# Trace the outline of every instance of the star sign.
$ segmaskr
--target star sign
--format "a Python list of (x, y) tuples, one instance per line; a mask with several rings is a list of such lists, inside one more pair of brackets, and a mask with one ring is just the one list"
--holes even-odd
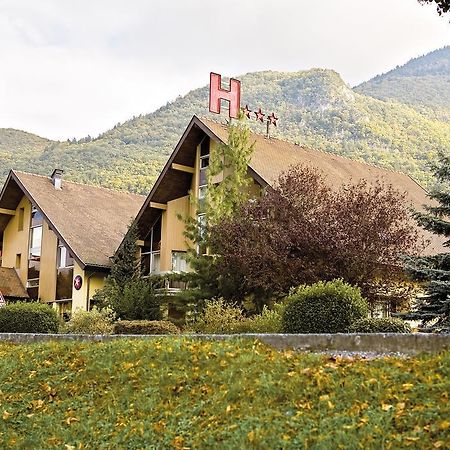
[(268, 116), (268, 121), (269, 121), (271, 125), (277, 126), (277, 123), (278, 119), (273, 112), (272, 114)]
[(265, 114), (262, 113), (261, 108), (258, 108), (260, 109), (256, 112), (253, 113), (256, 115), (256, 120), (260, 120), (258, 121), (263, 122)]
[(245, 109), (244, 107), (243, 110), (242, 109), (244, 115), (248, 118), (250, 118), (250, 115), (252, 111), (248, 108), (248, 105), (245, 105)]

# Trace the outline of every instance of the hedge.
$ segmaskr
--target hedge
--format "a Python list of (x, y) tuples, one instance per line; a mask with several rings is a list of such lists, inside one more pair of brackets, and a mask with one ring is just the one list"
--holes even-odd
[(287, 333), (331, 333), (346, 332), (352, 323), (367, 316), (368, 312), (368, 306), (366, 300), (362, 297), (359, 289), (339, 280), (328, 282), (321, 282), (308, 286), (301, 286), (292, 291), (287, 300), (287, 304), (282, 317), (282, 330)]
[(411, 333), (411, 327), (407, 323), (400, 319), (390, 317), (392, 318), (366, 318), (359, 320), (355, 322), (350, 326), (348, 331), (351, 333)]
[(30, 303), (20, 302), (12, 303), (0, 308), (0, 332), (7, 333), (57, 333), (60, 321), (55, 310), (48, 305), (35, 302)]
[(127, 321), (123, 320), (115, 323), (114, 326), (114, 334), (131, 334), (144, 335), (148, 334), (151, 335), (175, 334), (179, 333), (179, 329), (172, 323), (168, 321), (147, 321), (143, 320)]

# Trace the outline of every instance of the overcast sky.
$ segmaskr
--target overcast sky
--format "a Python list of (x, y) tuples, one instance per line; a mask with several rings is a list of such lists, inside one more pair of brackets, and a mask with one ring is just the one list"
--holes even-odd
[(54, 139), (78, 138), (88, 135), (94, 136), (135, 115), (151, 112), (180, 95), (208, 83), (210, 71), (236, 76), (247, 72), (262, 70), (296, 71), (315, 67), (332, 68), (339, 72), (347, 83), (354, 85), (404, 63), (411, 58), (450, 44), (450, 18), (439, 18), (433, 6), (421, 6), (414, 0), (230, 0), (220, 2), (209, 0), (166, 0), (162, 1), (136, 0), (0, 0), (0, 126), (21, 129)]

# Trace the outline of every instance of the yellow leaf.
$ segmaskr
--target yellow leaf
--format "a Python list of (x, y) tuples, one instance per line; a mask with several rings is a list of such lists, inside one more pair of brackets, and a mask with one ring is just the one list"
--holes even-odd
[(402, 386), (404, 391), (408, 391), (411, 390), (411, 389), (414, 385), (410, 383), (404, 383)]
[(290, 377), (293, 377), (294, 376), (296, 372), (295, 371), (291, 371), (286, 374)]
[(328, 401), (329, 399), (329, 395), (321, 395), (319, 398), (320, 401)]
[(226, 413), (227, 413), (231, 412), (232, 408), (231, 405), (228, 405), (226, 409)]
[(436, 448), (440, 448), (444, 446), (444, 442), (442, 441), (437, 441), (432, 445)]
[(250, 431), (247, 435), (248, 440), (251, 442), (253, 442), (255, 439), (255, 435), (254, 431)]
[(393, 406), (389, 404), (386, 404), (382, 403), (382, 407), (381, 405), (383, 411), (388, 411), (393, 408)]
[(285, 434), (282, 436), (283, 441), (288, 441), (290, 440), (290, 436), (289, 436)]
[(2, 417), (4, 421), (8, 420), (11, 415), (10, 413), (5, 410), (3, 413)]
[(79, 422), (79, 419), (78, 419), (74, 417), (68, 417), (65, 422), (69, 425), (70, 425), (74, 422)]
[(450, 428), (450, 421), (446, 420), (442, 422), (441, 422), (439, 426), (440, 429), (445, 431), (446, 430), (449, 428)]

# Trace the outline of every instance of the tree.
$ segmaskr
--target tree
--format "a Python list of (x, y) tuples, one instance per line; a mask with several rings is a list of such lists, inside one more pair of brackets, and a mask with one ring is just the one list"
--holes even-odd
[(136, 256), (138, 251), (137, 241), (138, 237), (137, 228), (136, 224), (131, 224), (127, 233), (120, 247), (112, 259), (111, 271), (109, 279), (114, 281), (119, 288), (123, 288), (127, 282), (134, 280), (139, 277), (139, 265), (136, 260)]
[[(450, 253), (442, 253), (437, 255), (415, 258), (405, 258), (406, 268), (413, 279), (424, 282), (426, 287), (425, 297), (418, 298), (418, 308), (403, 317), (413, 320), (421, 320), (422, 331), (441, 331), (450, 332)], [(450, 244), (450, 156), (441, 155), (438, 164), (434, 169), (439, 185), (428, 197), (435, 201), (435, 205), (426, 207), (424, 212), (416, 212), (414, 216), (420, 226), (431, 232), (446, 238), (444, 245), (447, 248)]]
[(260, 298), (286, 293), (290, 287), (340, 278), (349, 283), (362, 287), (381, 276), (389, 278), (400, 271), (399, 254), (417, 251), (418, 232), (410, 221), (408, 209), (404, 196), (391, 187), (380, 184), (371, 185), (363, 181), (333, 189), (327, 185), (323, 176), (315, 169), (299, 166), (283, 174), (275, 187), (254, 202), (244, 204), (234, 216), (216, 225), (211, 231), (211, 247), (217, 256), (217, 267), (223, 277), (233, 280), (233, 284), (240, 287), (235, 294), (239, 298), (251, 293)]
[(437, 11), (439, 15), (442, 15), (450, 11), (450, 1), (448, 0), (418, 0), (420, 3), (425, 4), (435, 3), (437, 7)]
[[(242, 117), (237, 121), (229, 123), (227, 143), (218, 145), (211, 153), (207, 176), (207, 190), (205, 198), (200, 201), (195, 194), (191, 193), (191, 200), (195, 205), (198, 215), (183, 218), (186, 228), (185, 235), (188, 241), (192, 244), (188, 252), (188, 261), (194, 272), (187, 276), (191, 289), (182, 292), (178, 297), (172, 299), (182, 309), (187, 308), (187, 304), (224, 295), (229, 297), (235, 288), (230, 279), (222, 277), (216, 266), (216, 256), (210, 250), (210, 232), (211, 228), (227, 218), (231, 218), (249, 198), (249, 185), (251, 181), (248, 175), (248, 165), (254, 149), (254, 143), (250, 143), (250, 132)], [(204, 216), (202, 220), (198, 220), (200, 216)]]
[(123, 320), (159, 320), (162, 316), (160, 308), (161, 301), (161, 297), (156, 290), (161, 284), (161, 280), (146, 279), (142, 277), (139, 269), (140, 265), (136, 257), (138, 253), (137, 238), (137, 229), (136, 224), (132, 224), (129, 229), (120, 247), (112, 259), (111, 271), (105, 283), (105, 286), (94, 295), (93, 302), (101, 308), (106, 306), (112, 308), (119, 318)]

